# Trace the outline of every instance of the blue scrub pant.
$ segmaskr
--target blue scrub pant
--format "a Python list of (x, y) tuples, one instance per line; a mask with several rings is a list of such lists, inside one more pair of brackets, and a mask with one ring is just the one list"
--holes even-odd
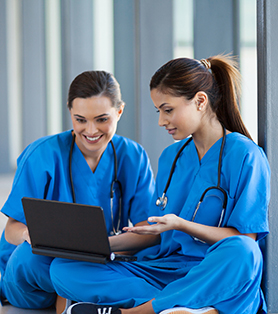
[(22, 308), (34, 309), (45, 308), (49, 307), (55, 303), (56, 297), (56, 293), (50, 279), (49, 272), (50, 263), (52, 262), (53, 258), (33, 254), (30, 246), (26, 241), (17, 247), (12, 254), (7, 262), (6, 269), (1, 281), (2, 289), (2, 297), (4, 297), (14, 306)]
[(203, 261), (196, 263), (189, 262), (183, 267), (176, 269), (159, 268), (151, 266), (146, 262), (123, 262), (109, 263), (105, 265), (61, 259), (55, 259), (52, 263), (50, 269), (50, 275), (54, 286), (58, 294), (66, 298), (77, 301), (83, 301), (113, 305), (125, 308), (137, 306), (154, 298), (152, 304), (155, 314), (165, 309), (177, 306), (183, 306), (191, 308), (199, 308), (207, 306), (214, 306), (220, 313), (231, 314), (256, 314), (261, 306), (266, 306), (260, 288), (262, 269), (262, 255), (256, 242), (247, 236), (235, 236), (220, 241), (210, 247)]

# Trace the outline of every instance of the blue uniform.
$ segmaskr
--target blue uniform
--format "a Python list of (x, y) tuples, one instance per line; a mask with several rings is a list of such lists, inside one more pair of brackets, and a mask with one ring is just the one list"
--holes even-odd
[[(258, 245), (258, 241), (265, 237), (269, 231), (268, 226), (267, 213), (270, 194), (270, 171), (267, 159), (263, 151), (255, 143), (238, 133), (231, 133), (226, 136), (226, 142), (223, 153), (221, 175), (221, 186), (228, 194), (227, 207), (222, 226), (233, 227), (243, 233), (257, 233), (257, 241), (245, 236), (234, 236), (220, 241), (211, 246), (197, 241), (183, 232), (172, 230), (162, 233), (160, 245), (148, 248), (138, 253), (139, 261), (130, 263), (111, 263), (100, 265), (61, 259), (55, 259), (50, 268), (51, 279), (58, 293), (63, 296), (74, 300), (113, 305), (126, 308), (136, 306), (152, 299), (153, 308), (156, 313), (175, 306), (183, 306), (191, 308), (199, 308), (212, 305), (221, 313), (242, 313), (255, 314), (260, 307), (265, 308), (265, 303), (260, 287), (262, 271), (262, 256)], [(169, 213), (173, 213), (187, 220), (191, 220), (196, 207), (203, 192), (208, 187), (217, 185), (218, 163), (221, 139), (214, 144), (200, 161), (193, 141), (184, 149), (177, 162), (170, 186), (167, 192), (168, 204), (163, 211), (155, 205), (156, 197), (161, 196), (169, 176), (171, 165), (184, 140), (176, 143), (165, 149), (160, 158), (155, 192), (150, 209), (149, 216), (161, 216)], [(196, 215), (195, 222), (217, 227), (222, 209), (222, 196), (214, 190), (205, 199)]]
[[(22, 196), (44, 199), (56, 200), (66, 202), (72, 202), (72, 196), (69, 173), (69, 155), (72, 138), (71, 131), (67, 131), (56, 135), (41, 138), (27, 147), (18, 159), (18, 165), (11, 192), (1, 212), (19, 221), (26, 224), (21, 202)], [(0, 244), (0, 261), (2, 296), (7, 298), (13, 305), (25, 308), (40, 308), (47, 307), (54, 303), (56, 294), (49, 276), (49, 266), (53, 259), (51, 258), (32, 254), (30, 245), (26, 242), (16, 247), (6, 241), (3, 233)], [(118, 178), (122, 186), (122, 214), (120, 228), (127, 225), (129, 219), (134, 224), (147, 219), (147, 212), (154, 190), (154, 184), (153, 175), (147, 154), (140, 145), (124, 137), (114, 135), (113, 140), (116, 151), (118, 163)], [(110, 188), (114, 175), (114, 156), (111, 144), (109, 144), (104, 152), (94, 173), (92, 172), (76, 143), (73, 148), (72, 161), (72, 175), (77, 203), (102, 206), (106, 220), (108, 235), (113, 231), (110, 207)], [(113, 208), (114, 214), (114, 227), (117, 228), (118, 216), (118, 200), (119, 194), (116, 189)]]

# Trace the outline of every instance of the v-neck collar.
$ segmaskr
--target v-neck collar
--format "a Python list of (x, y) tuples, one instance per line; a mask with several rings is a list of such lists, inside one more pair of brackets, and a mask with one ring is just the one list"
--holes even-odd
[(198, 153), (194, 140), (192, 141), (191, 145), (194, 145), (194, 149), (191, 150), (191, 155), (193, 160), (198, 163), (200, 167), (205, 164), (213, 157), (217, 156), (217, 158), (218, 158), (220, 151), (221, 146), (223, 137), (222, 137), (216, 141), (208, 150), (202, 158), (200, 161)]
[(90, 186), (95, 184), (99, 184), (105, 177), (107, 170), (107, 166), (108, 168), (111, 164), (111, 155), (113, 155), (112, 146), (111, 148), (109, 143), (102, 155), (96, 168), (95, 172), (92, 171), (78, 146), (75, 143), (73, 151), (73, 160), (84, 179)]

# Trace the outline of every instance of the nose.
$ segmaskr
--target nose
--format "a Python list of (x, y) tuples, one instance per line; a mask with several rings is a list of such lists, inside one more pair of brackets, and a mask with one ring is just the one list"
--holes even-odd
[(92, 135), (96, 133), (97, 132), (97, 128), (94, 122), (88, 122), (86, 128), (86, 132), (90, 135)]
[(166, 120), (164, 116), (160, 111), (159, 115), (158, 124), (160, 127), (166, 126), (164, 125), (167, 125), (168, 121), (167, 123), (167, 118)]

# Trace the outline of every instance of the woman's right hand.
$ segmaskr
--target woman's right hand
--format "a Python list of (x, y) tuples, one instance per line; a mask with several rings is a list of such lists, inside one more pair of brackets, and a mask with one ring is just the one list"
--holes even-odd
[(140, 226), (128, 227), (123, 228), (124, 231), (126, 231), (139, 234), (157, 235), (161, 234), (161, 233), (169, 230), (178, 229), (179, 224), (181, 220), (181, 218), (173, 214), (168, 214), (161, 217), (155, 217), (157, 216), (149, 217), (147, 221), (153, 224), (144, 225)]
[(6, 225), (5, 232), (5, 237), (7, 241), (8, 242), (14, 245), (18, 245), (24, 242), (25, 241), (31, 244), (29, 233), (28, 229), (26, 225), (10, 217), (9, 218)]
[(24, 229), (23, 233), (23, 237), (24, 241), (29, 242), (27, 243), (31, 244), (31, 242), (28, 229), (26, 225), (25, 231)]

